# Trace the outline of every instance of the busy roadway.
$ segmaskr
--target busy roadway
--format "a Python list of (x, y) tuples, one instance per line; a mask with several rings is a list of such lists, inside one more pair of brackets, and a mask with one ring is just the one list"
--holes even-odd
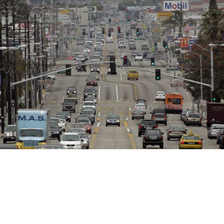
[[(132, 54), (136, 52), (142, 55), (145, 51), (141, 49), (143, 40), (135, 40), (136, 50), (130, 50), (128, 39), (125, 34), (130, 28), (130, 24), (124, 23), (120, 25), (126, 44), (126, 48), (119, 48), (117, 37), (118, 31), (117, 25), (105, 26), (104, 43), (102, 47), (102, 61), (108, 61), (107, 55), (112, 51), (116, 57), (117, 73), (116, 75), (107, 74), (108, 70), (109, 64), (101, 64), (96, 88), (96, 98), (97, 102), (96, 106), (95, 121), (92, 125), (91, 130), (91, 134), (88, 134), (88, 149), (143, 149), (143, 136), (138, 136), (140, 123), (141, 119), (132, 119), (133, 115), (132, 113), (138, 99), (144, 99), (147, 106), (145, 112), (144, 119), (151, 119), (151, 112), (156, 108), (164, 108), (164, 100), (160, 101), (155, 99), (157, 90), (166, 93), (180, 93), (183, 97), (183, 109), (192, 109), (192, 99), (189, 93), (182, 87), (170, 87), (174, 79), (163, 76), (160, 81), (155, 80), (155, 69), (160, 69), (165, 73), (166, 67), (162, 66), (159, 58), (155, 62), (155, 66), (151, 66), (150, 60), (136, 61)], [(77, 91), (76, 95), (77, 101), (75, 108), (75, 113), (71, 113), (71, 122), (66, 122), (65, 126), (65, 130), (61, 132), (61, 138), (50, 139), (50, 145), (61, 145), (62, 134), (67, 132), (76, 121), (76, 119), (82, 112), (82, 108), (85, 101), (84, 92), (86, 85), (86, 81), (91, 73), (89, 65), (85, 67), (87, 71), (78, 71), (74, 68), (70, 77), (59, 73), (48, 95), (45, 103), (42, 109), (50, 109), (51, 118), (63, 110), (63, 103), (67, 97), (67, 88), (72, 86), (76, 87)], [(187, 133), (191, 130), (194, 134), (199, 135), (202, 141), (202, 149), (219, 149), (215, 139), (208, 139), (208, 132), (207, 128), (203, 126), (193, 125), (186, 126), (180, 118), (180, 114), (169, 113), (167, 116), (167, 125), (163, 124), (159, 124), (157, 128), (161, 130), (163, 137), (163, 146), (155, 145), (146, 145), (146, 149), (157, 149), (161, 148), (168, 149), (179, 149), (179, 144), (180, 138), (168, 139), (168, 130), (171, 125), (181, 125), (187, 129)], [(102, 33), (102, 26), (97, 25), (92, 33), (95, 37), (90, 47), (89, 62), (94, 54), (94, 48), (97, 35)], [(85, 36), (84, 45), (78, 45), (77, 40), (72, 43), (69, 48), (68, 55), (75, 51), (82, 55), (87, 38)], [(127, 78), (130, 67), (135, 68), (139, 72), (138, 80), (129, 80)], [(105, 125), (108, 121), (108, 115), (118, 115), (119, 125)], [(125, 54), (131, 63), (131, 66), (123, 66), (122, 54)], [(114, 29), (111, 35), (113, 39), (113, 43), (107, 43), (108, 32), (109, 27)], [(59, 60), (57, 63), (59, 67), (65, 64), (69, 64), (69, 61)], [(132, 30), (131, 38), (136, 38), (135, 30)], [(120, 21), (124, 19), (123, 13), (120, 13)], [(8, 141), (6, 145), (15, 144), (13, 141)], [(82, 32), (81, 26), (78, 32)], [(88, 34), (91, 32), (86, 28)]]

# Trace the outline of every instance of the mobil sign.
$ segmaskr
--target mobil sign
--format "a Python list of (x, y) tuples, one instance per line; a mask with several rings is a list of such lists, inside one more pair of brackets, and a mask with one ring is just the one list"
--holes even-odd
[(163, 1), (163, 11), (174, 11), (178, 10), (189, 11), (189, 1)]

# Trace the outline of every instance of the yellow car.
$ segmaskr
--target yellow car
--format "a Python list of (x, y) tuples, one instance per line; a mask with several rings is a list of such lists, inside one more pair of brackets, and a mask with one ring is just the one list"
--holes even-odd
[(180, 140), (179, 145), (179, 149), (202, 149), (203, 145), (202, 146), (202, 141), (203, 139), (198, 135), (194, 134), (192, 130), (187, 134), (183, 135), (181, 139)]
[(130, 79), (134, 79), (138, 80), (139, 76), (139, 75), (138, 71), (134, 69), (130, 69), (128, 73), (128, 75), (127, 79), (129, 80)]

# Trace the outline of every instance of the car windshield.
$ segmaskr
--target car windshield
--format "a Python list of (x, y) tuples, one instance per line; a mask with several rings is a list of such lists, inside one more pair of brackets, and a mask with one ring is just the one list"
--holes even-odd
[(199, 136), (185, 136), (184, 135), (183, 140), (200, 140)]
[(189, 117), (196, 118), (200, 118), (200, 115), (195, 113), (192, 113), (188, 115)]
[(52, 128), (58, 128), (58, 124), (56, 123), (52, 123), (51, 121), (50, 126)]
[(95, 103), (93, 102), (84, 102), (84, 105), (87, 106), (95, 106)]
[(143, 121), (144, 124), (149, 125), (154, 124), (154, 120), (147, 120)]
[(88, 138), (88, 135), (85, 133), (79, 133), (81, 139), (82, 138)]
[(69, 87), (68, 86), (67, 91), (73, 91), (77, 89), (74, 87)]
[(117, 115), (110, 115), (106, 118), (111, 119), (119, 119), (119, 116)]
[(59, 123), (60, 121), (58, 117), (58, 119), (56, 118), (52, 118), (51, 117), (50, 122), (54, 123), (52, 122), (56, 123)]
[(157, 129), (150, 129), (152, 130), (148, 129), (147, 130), (147, 135), (151, 136), (154, 135), (160, 135), (160, 131)]
[(94, 77), (88, 77), (87, 81), (96, 81), (96, 78)]
[(68, 100), (64, 100), (64, 104), (66, 104), (70, 105), (74, 104), (74, 101)]
[(224, 126), (220, 126), (222, 125), (218, 126), (213, 126), (212, 129), (224, 129)]
[(23, 137), (43, 137), (43, 130), (30, 130), (32, 129), (25, 130), (21, 129), (23, 130), (20, 130), (20, 136)]
[(12, 132), (16, 131), (16, 126), (12, 125), (14, 126), (7, 126), (6, 128), (6, 132)]
[(94, 55), (93, 57), (92, 55), (92, 59), (99, 59), (101, 57), (98, 55)]
[(129, 73), (133, 73), (133, 74), (138, 72), (136, 71), (131, 70), (130, 72), (129, 70)]
[(75, 134), (77, 135), (74, 134), (74, 135), (65, 134), (67, 135), (63, 135), (62, 137), (62, 141), (80, 141), (80, 139), (79, 135)]
[(77, 133), (83, 132), (83, 130), (81, 129), (69, 129), (68, 132)]
[(157, 113), (153, 115), (156, 117), (163, 117), (163, 119), (165, 115), (162, 113)]
[(179, 98), (173, 98), (173, 104), (181, 104), (181, 99)]
[(135, 106), (136, 107), (140, 107), (144, 108), (146, 106), (144, 104), (140, 104)]
[(89, 115), (93, 114), (93, 111), (83, 111), (83, 113), (81, 114), (86, 115), (84, 114)]
[(93, 89), (86, 89), (85, 92), (92, 92), (90, 93), (94, 92), (93, 93), (97, 92)]
[(177, 131), (181, 130), (184, 130), (184, 127), (182, 126), (171, 126), (170, 129), (173, 130), (179, 130)]

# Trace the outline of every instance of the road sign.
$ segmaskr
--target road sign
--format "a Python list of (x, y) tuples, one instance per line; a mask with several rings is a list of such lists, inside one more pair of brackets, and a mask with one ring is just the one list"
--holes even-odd
[(185, 87), (186, 84), (183, 82), (178, 82), (176, 83), (171, 83), (170, 86), (173, 87)]
[(167, 68), (166, 71), (178, 71), (178, 69), (176, 68)]
[(192, 46), (196, 41), (197, 43), (198, 39), (189, 39), (188, 42), (189, 42), (189, 46)]

